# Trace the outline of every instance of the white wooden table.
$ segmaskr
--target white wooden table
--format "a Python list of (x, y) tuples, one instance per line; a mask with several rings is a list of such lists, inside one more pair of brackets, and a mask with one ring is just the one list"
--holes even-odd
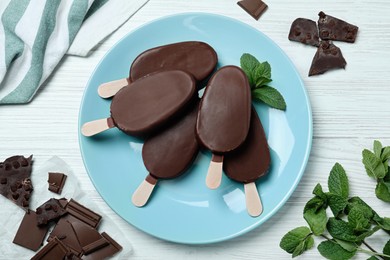
[[(390, 6), (387, 0), (330, 0), (326, 1), (304, 0), (268, 0), (269, 9), (257, 22), (236, 5), (236, 0), (200, 0), (194, 1), (172, 0), (151, 0), (122, 27), (105, 41), (87, 58), (65, 57), (53, 74), (46, 82), (31, 104), (18, 106), (0, 106), (0, 160), (15, 154), (34, 154), (36, 167), (54, 155), (61, 156), (82, 179), (82, 187), (111, 219), (118, 223), (131, 242), (134, 249), (133, 259), (252, 259), (291, 259), (289, 255), (279, 248), (279, 240), (290, 229), (307, 224), (302, 217), (303, 208), (308, 199), (312, 197), (311, 191), (317, 182), (322, 183), (325, 188), (329, 171), (337, 160), (346, 168), (350, 180), (351, 194), (360, 196), (371, 204), (382, 215), (390, 217), (390, 205), (377, 200), (374, 193), (375, 182), (368, 178), (361, 163), (361, 152), (363, 148), (371, 148), (374, 139), (379, 139), (386, 145), (390, 145), (390, 15)], [(299, 186), (282, 209), (262, 226), (249, 233), (232, 240), (216, 244), (200, 246), (191, 246), (175, 244), (160, 240), (143, 233), (125, 222), (110, 209), (95, 190), (84, 168), (78, 145), (78, 115), (81, 98), (88, 79), (96, 65), (109, 48), (128, 32), (145, 23), (163, 16), (188, 11), (197, 11), (217, 13), (238, 19), (264, 32), (282, 48), (292, 60), (302, 77), (309, 94), (312, 106), (314, 123), (314, 135), (312, 149), (308, 165)], [(287, 36), (292, 21), (299, 16), (317, 20), (317, 13), (321, 10), (359, 26), (358, 40), (355, 44), (337, 43), (348, 63), (346, 70), (334, 71), (321, 76), (308, 78), (307, 75), (315, 49), (288, 41)], [(385, 241), (390, 238), (383, 233), (368, 240), (375, 249), (381, 251)], [(319, 256), (317, 250), (313, 249), (303, 255), (300, 259), (313, 259)], [(368, 255), (358, 254), (357, 259), (367, 259)]]

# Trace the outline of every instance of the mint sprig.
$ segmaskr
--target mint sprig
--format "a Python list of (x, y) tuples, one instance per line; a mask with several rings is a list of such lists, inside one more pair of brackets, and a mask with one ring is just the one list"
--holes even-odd
[(282, 110), (286, 110), (286, 103), (283, 97), (278, 90), (268, 85), (266, 85), (272, 81), (271, 76), (271, 65), (267, 62), (259, 62), (255, 57), (248, 53), (244, 53), (240, 59), (240, 65), (243, 70), (246, 74), (251, 88), (252, 95), (252, 99), (263, 102), (268, 105), (274, 108)]
[(362, 153), (362, 161), (365, 167), (367, 175), (377, 180), (377, 185), (375, 191), (376, 197), (386, 202), (390, 202), (390, 174), (388, 162), (390, 158), (390, 146), (384, 147), (382, 145), (379, 141), (375, 140), (373, 146), (373, 151), (367, 150), (369, 149), (364, 149)]
[[(365, 202), (358, 196), (350, 197), (350, 191), (348, 177), (346, 172), (340, 163), (336, 163), (331, 170), (328, 179), (328, 192), (323, 190), (322, 184), (317, 184), (313, 190), (314, 197), (307, 202), (304, 208), (303, 215), (309, 227), (299, 227), (288, 232), (282, 239), (279, 246), (294, 257), (303, 253), (314, 245), (314, 238), (321, 238), (326, 239), (318, 245), (317, 249), (323, 257), (333, 260), (346, 260), (351, 258), (360, 252), (365, 253), (370, 255), (370, 260), (377, 259), (381, 259), (390, 260), (390, 239), (383, 248), (383, 253), (375, 250), (365, 241), (368, 237), (373, 236), (377, 231), (382, 230), (390, 234), (390, 218), (380, 216)], [(377, 197), (385, 201), (390, 198), (390, 180), (388, 162), (390, 155), (390, 147), (383, 147), (379, 141), (375, 141), (373, 151), (365, 149), (363, 152), (363, 161), (366, 171), (369, 176), (378, 180), (376, 191)], [(334, 217), (328, 217), (328, 207), (332, 213)], [(365, 249), (363, 245), (370, 250)]]

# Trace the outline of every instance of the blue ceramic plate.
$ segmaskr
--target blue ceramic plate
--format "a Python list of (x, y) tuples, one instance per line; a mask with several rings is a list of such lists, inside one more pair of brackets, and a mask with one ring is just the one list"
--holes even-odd
[(88, 121), (110, 116), (110, 100), (101, 99), (97, 93), (98, 86), (102, 83), (128, 76), (130, 64), (138, 54), (150, 48), (175, 42), (195, 40), (207, 42), (216, 50), (219, 60), (218, 67), (231, 64), (238, 65), (242, 53), (250, 53), (262, 61), (268, 61), (272, 68), (272, 85), (282, 93), (287, 103), (287, 112), (270, 108), (260, 103), (254, 104), (262, 121), (271, 151), (272, 165), (270, 172), (257, 182), (264, 208), (263, 214), (256, 218), (250, 217), (246, 211), (243, 185), (232, 181), (224, 176), (220, 187), (216, 190), (210, 190), (205, 185), (205, 179), (210, 157), (208, 152), (201, 152), (193, 165), (186, 174), (176, 179), (159, 181), (148, 204), (142, 208), (135, 207), (131, 202), (132, 194), (147, 175), (141, 156), (142, 140), (128, 136), (115, 128), (92, 138), (86, 138), (79, 133), (81, 151), (87, 171), (97, 190), (112, 209), (132, 225), (149, 234), (168, 241), (190, 244), (202, 244), (223, 241), (243, 234), (259, 226), (277, 212), (290, 196), (302, 177), (310, 152), (312, 137), (312, 121), (310, 104), (303, 84), (296, 70), (290, 60), (278, 46), (261, 32), (239, 21), (219, 15), (200, 13), (185, 13), (159, 19), (143, 26), (130, 33), (121, 40), (109, 51), (96, 68), (89, 81), (82, 100), (79, 121), (79, 126)]

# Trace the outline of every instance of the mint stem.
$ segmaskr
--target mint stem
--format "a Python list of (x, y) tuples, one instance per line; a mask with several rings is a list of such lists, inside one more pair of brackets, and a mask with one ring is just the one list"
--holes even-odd
[(331, 239), (325, 235), (323, 234), (320, 235), (320, 236), (328, 240), (329, 241), (331, 241)]
[(362, 243), (373, 252), (375, 253), (379, 253), (374, 249), (367, 243), (363, 240)]
[(386, 257), (390, 258), (390, 255), (383, 254), (376, 252), (376, 253), (374, 252), (359, 248), (358, 247), (357, 251), (366, 253), (370, 255), (374, 255), (379, 257), (383, 259), (385, 259), (385, 257)]

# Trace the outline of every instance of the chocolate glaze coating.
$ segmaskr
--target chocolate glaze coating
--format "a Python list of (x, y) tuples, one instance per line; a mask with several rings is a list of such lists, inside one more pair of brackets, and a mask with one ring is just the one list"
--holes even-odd
[(296, 18), (298, 19), (294, 20), (291, 26), (288, 38), (291, 41), (301, 42), (301, 43), (314, 46), (319, 46), (319, 37), (316, 22), (309, 19), (303, 18)]
[(167, 71), (156, 72), (142, 78), (121, 89), (114, 97), (111, 104), (111, 117), (114, 123), (119, 129), (128, 134), (138, 136), (145, 136), (153, 132), (175, 116), (183, 112), (187, 105), (193, 98), (196, 91), (195, 82), (194, 78), (189, 74), (183, 71), (175, 70)]
[(334, 45), (331, 41), (322, 41), (313, 59), (309, 73), (309, 77), (310, 76), (326, 73), (325, 72), (332, 69), (345, 68), (346, 62), (342, 54), (340, 49)]
[(251, 113), (251, 95), (250, 88), (247, 76), (239, 67), (233, 66), (225, 66), (218, 70), (211, 78), (207, 86), (201, 101), (197, 119), (196, 132), (198, 139), (203, 146), (215, 153), (224, 153), (235, 149), (244, 142), (249, 130)]
[(350, 24), (342, 20), (326, 14), (322, 11), (318, 14), (319, 16), (318, 22), (319, 32), (320, 39), (327, 40), (343, 41), (345, 42), (354, 43), (356, 39), (358, 28), (357, 26)]
[(199, 146), (195, 134), (195, 128), (199, 101), (195, 102), (184, 117), (177, 119), (173, 125), (167, 128), (162, 132), (151, 137), (145, 141), (142, 151), (142, 155), (145, 166), (153, 177), (163, 179), (167, 179), (177, 177), (184, 173), (186, 170), (192, 163), (199, 151)]
[(271, 160), (267, 140), (260, 120), (254, 108), (252, 106), (251, 119), (251, 126), (247, 137), (244, 143), (237, 149), (229, 153), (225, 154), (223, 167), (225, 172), (228, 177), (238, 182), (245, 183), (253, 182), (267, 173)]
[(130, 81), (134, 81), (148, 74), (162, 70), (182, 70), (192, 74), (197, 82), (199, 82), (205, 79), (213, 72), (218, 60), (215, 50), (209, 45), (203, 42), (191, 41), (187, 42), (182, 42), (156, 47), (148, 50), (140, 54), (134, 61), (131, 66), (129, 76)]

